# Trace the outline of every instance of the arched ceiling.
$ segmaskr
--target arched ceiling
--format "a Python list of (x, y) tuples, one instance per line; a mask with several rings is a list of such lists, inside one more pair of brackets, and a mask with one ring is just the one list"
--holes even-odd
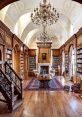
[[(1, 0), (0, 3), (0, 9), (4, 8), (6, 6), (11, 3), (18, 1), (20, 0)], [(82, 4), (82, 0), (72, 0), (78, 2)]]
[[(8, 26), (12, 32), (16, 34), (28, 47), (33, 49), (36, 48), (36, 44), (37, 38), (42, 31), (42, 27), (41, 26), (37, 26), (32, 23), (31, 20), (30, 15), (32, 11), (33, 13), (34, 8), (36, 8), (42, 0), (22, 0), (15, 2), (11, 4), (8, 3), (9, 5), (3, 8), (0, 12), (0, 20)], [(78, 3), (71, 0), (49, 0), (53, 7), (54, 6), (56, 8), (60, 15), (59, 19), (57, 23), (47, 27), (47, 31), (49, 35), (52, 39), (53, 45), (52, 43), (52, 48), (58, 48), (64, 43), (75, 33), (82, 27), (82, 5)], [(17, 0), (13, 0), (15, 1)], [(5, 1), (6, 3), (6, 0)]]

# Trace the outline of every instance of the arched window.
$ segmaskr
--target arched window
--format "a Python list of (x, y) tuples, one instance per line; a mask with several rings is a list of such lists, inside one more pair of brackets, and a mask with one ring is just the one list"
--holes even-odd
[(65, 54), (63, 50), (62, 53), (62, 76), (65, 71)]
[(70, 78), (71, 80), (74, 75), (75, 77), (76, 72), (76, 59), (75, 50), (73, 46), (74, 45), (71, 45), (69, 51), (69, 69), (70, 73), (69, 71)]

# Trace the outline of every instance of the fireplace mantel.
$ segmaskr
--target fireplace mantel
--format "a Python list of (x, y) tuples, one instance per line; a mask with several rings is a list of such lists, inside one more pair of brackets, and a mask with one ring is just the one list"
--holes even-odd
[(51, 66), (51, 63), (38, 63), (38, 66), (43, 66), (41, 65), (46, 66)]
[(40, 74), (41, 66), (48, 66), (49, 68), (49, 72), (50, 74), (51, 64), (52, 63), (38, 63), (38, 70)]

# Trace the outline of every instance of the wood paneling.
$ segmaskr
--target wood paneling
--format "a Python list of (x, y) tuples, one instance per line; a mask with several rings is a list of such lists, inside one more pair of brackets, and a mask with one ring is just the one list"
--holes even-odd
[(0, 53), (1, 51), (0, 61), (3, 61), (4, 59), (4, 46), (2, 45), (0, 45)]
[(24, 44), (24, 79), (27, 79), (28, 75), (28, 49)]
[(82, 45), (82, 28), (80, 28), (80, 29), (76, 34), (77, 42), (77, 46)]
[[(14, 34), (13, 34), (5, 24), (0, 21), (0, 49), (2, 46), (3, 50), (1, 50), (2, 54), (3, 60), (7, 60), (7, 54), (6, 53), (8, 49), (11, 49), (13, 54), (13, 57), (12, 55), (11, 60), (14, 60), (12, 61), (13, 65), (13, 68), (18, 75), (20, 76), (20, 72), (21, 74), (22, 72), (21, 68), (23, 67), (20, 68), (21, 65), (25, 66), (25, 71), (24, 76), (27, 76), (25, 75), (27, 68), (27, 60), (25, 60), (27, 58), (27, 54), (25, 54), (25, 59), (23, 55), (24, 60), (26, 61), (25, 63), (23, 60), (23, 65), (21, 61), (20, 63), (21, 54), (22, 52), (24, 56), (24, 46), (27, 46), (25, 45), (24, 45), (22, 41)], [(27, 49), (29, 47), (26, 47), (26, 51)]]
[(53, 50), (53, 54), (51, 55), (56, 56), (60, 56), (60, 49), (53, 49), (52, 52)]
[[(50, 63), (51, 57), (51, 49), (49, 48), (39, 48), (38, 53), (38, 62), (41, 63)], [(42, 58), (42, 54), (45, 53), (46, 55), (46, 60), (43, 60)]]
[(28, 52), (29, 56), (36, 56), (36, 49), (29, 49)]
[(12, 37), (9, 36), (11, 35), (5, 35), (5, 41), (7, 46), (9, 47), (9, 45), (12, 49), (12, 45), (13, 41), (12, 43)]
[[(32, 71), (30, 67), (33, 67), (31, 66), (32, 64), (32, 61), (33, 63), (34, 64), (35, 64), (35, 65), (33, 65), (34, 66), (33, 69), (37, 69), (36, 68), (36, 51), (36, 49), (29, 49), (28, 52), (28, 75), (30, 76), (34, 76), (34, 74), (33, 70)], [(33, 62), (32, 60), (31, 62), (31, 57), (34, 57), (35, 59), (33, 59)]]

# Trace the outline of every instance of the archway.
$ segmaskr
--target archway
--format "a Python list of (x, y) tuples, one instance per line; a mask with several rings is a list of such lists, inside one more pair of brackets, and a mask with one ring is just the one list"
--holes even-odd
[(0, 61), (2, 61), (2, 53), (0, 49)]
[(27, 75), (28, 75), (27, 71), (28, 67), (28, 56), (27, 58), (28, 54), (27, 56), (28, 52), (27, 50), (24, 50), (24, 79), (27, 79)]
[(2, 68), (2, 63), (1, 65), (2, 57), (2, 53), (0, 49), (0, 68)]
[(20, 48), (18, 44), (16, 44), (14, 48), (13, 57), (13, 67), (16, 73), (20, 76)]
[(4, 57), (5, 59), (4, 47), (4, 46), (0, 44), (0, 68), (3, 68), (4, 64), (3, 66), (3, 60), (5, 60)]
[(73, 80), (73, 76), (75, 76), (76, 70), (76, 61), (75, 57), (76, 59), (75, 54), (75, 50), (72, 44), (69, 49), (69, 74), (70, 80)]
[(65, 54), (63, 50), (62, 52), (62, 75), (64, 75), (65, 69)]

